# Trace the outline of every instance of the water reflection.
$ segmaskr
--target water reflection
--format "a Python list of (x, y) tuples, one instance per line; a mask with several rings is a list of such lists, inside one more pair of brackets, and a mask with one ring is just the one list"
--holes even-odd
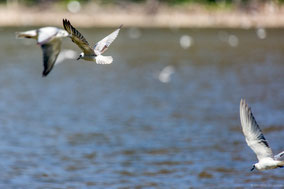
[(158, 74), (158, 78), (162, 83), (166, 83), (170, 82), (171, 78), (171, 76), (175, 71), (174, 67), (172, 66), (166, 66), (166, 67), (162, 69), (160, 73)]
[(228, 40), (228, 42), (231, 47), (235, 47), (238, 46), (239, 42), (239, 40), (237, 36), (233, 35), (229, 35)]
[(256, 32), (258, 37), (261, 39), (265, 39), (266, 37), (266, 30), (263, 28), (257, 28)]
[(182, 48), (186, 49), (190, 47), (191, 45), (192, 47), (193, 41), (193, 40), (191, 36), (187, 35), (182, 35), (184, 36), (181, 36), (180, 40), (180, 44)]

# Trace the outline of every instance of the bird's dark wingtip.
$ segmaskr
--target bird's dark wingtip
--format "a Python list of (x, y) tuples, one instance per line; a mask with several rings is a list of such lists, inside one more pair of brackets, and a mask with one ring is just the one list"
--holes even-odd
[(49, 73), (49, 71), (45, 71), (45, 69), (42, 73), (42, 77), (46, 77)]
[(119, 27), (120, 30), (124, 25), (122, 23)]
[(241, 107), (242, 105), (249, 113), (251, 111), (250, 108), (247, 103), (245, 99), (242, 98), (240, 102)]
[(65, 30), (67, 30), (67, 26), (70, 25), (71, 25), (69, 20), (65, 18), (63, 18), (63, 25)]

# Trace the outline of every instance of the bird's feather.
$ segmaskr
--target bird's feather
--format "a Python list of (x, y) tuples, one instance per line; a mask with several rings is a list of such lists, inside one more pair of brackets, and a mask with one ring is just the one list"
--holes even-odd
[(43, 77), (47, 76), (52, 69), (54, 65), (58, 55), (60, 51), (61, 45), (61, 40), (59, 39), (53, 39), (51, 42), (43, 44), (41, 46), (43, 53), (43, 63), (44, 69), (42, 75)]
[(246, 139), (246, 141), (248, 145), (255, 153), (259, 161), (262, 159), (267, 158), (273, 158), (273, 154), (271, 148), (270, 148), (268, 143), (264, 136), (251, 111), (251, 110), (246, 103), (245, 100), (242, 99), (240, 103), (240, 117), (243, 133)]
[(99, 64), (111, 64), (113, 62), (113, 58), (110, 56), (105, 56), (99, 55), (97, 56), (96, 57), (96, 63)]
[(58, 28), (54, 27), (44, 27), (37, 30), (37, 43), (40, 45), (47, 43), (53, 39), (57, 34), (59, 30)]
[(103, 53), (107, 50), (111, 43), (115, 40), (118, 35), (121, 28), (122, 28), (122, 24), (120, 27), (110, 34), (95, 44), (94, 48), (96, 55), (102, 54)]
[(284, 151), (274, 156), (274, 159), (280, 161), (284, 161)]
[(64, 60), (69, 59), (75, 59), (77, 57), (77, 53), (74, 51), (70, 49), (64, 49), (66, 50), (62, 50), (59, 54), (55, 63), (55, 65), (57, 65), (63, 62)]
[(28, 30), (30, 31), (20, 32), (16, 32), (16, 37), (19, 38), (36, 38), (37, 36), (37, 30)]
[(83, 35), (76, 29), (72, 26), (69, 20), (65, 19), (63, 19), (63, 23), (64, 29), (71, 35), (69, 36), (72, 40), (72, 42), (73, 42), (83, 51), (85, 55), (94, 55), (94, 51), (89, 45), (89, 44)]

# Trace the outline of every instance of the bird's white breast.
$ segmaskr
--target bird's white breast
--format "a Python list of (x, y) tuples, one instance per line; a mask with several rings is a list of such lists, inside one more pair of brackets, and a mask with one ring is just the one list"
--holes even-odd
[(258, 170), (262, 170), (273, 169), (278, 167), (278, 161), (276, 161), (271, 158), (266, 158), (264, 159), (263, 159), (256, 164), (255, 165)]

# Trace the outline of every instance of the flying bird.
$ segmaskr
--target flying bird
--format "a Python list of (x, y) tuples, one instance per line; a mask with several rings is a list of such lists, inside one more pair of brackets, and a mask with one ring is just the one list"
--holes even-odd
[(43, 53), (43, 63), (44, 69), (42, 73), (43, 77), (47, 76), (52, 69), (60, 52), (61, 48), (61, 42), (63, 37), (66, 37), (70, 34), (64, 30), (54, 27), (44, 27), (35, 30), (31, 30), (23, 32), (20, 32), (16, 33), (17, 37), (20, 38), (32, 38), (36, 40), (38, 45), (40, 45), (42, 49)]
[(76, 60), (83, 59), (89, 61), (94, 61), (98, 64), (110, 64), (113, 62), (113, 58), (110, 56), (103, 56), (102, 54), (107, 50), (111, 43), (115, 40), (118, 35), (120, 30), (122, 27), (122, 25), (117, 29), (113, 32), (101, 40), (101, 41), (97, 42), (93, 48), (91, 47), (83, 35), (76, 29), (72, 26), (69, 20), (65, 19), (63, 19), (63, 25), (66, 31), (70, 34), (69, 36), (76, 45), (83, 51)]
[(255, 168), (258, 170), (263, 170), (279, 168), (283, 168), (284, 166), (284, 151), (274, 156), (273, 155), (272, 149), (270, 147), (254, 117), (250, 108), (246, 103), (245, 100), (241, 99), (240, 104), (240, 117), (242, 129), (247, 143), (249, 147), (253, 150), (256, 155), (259, 162), (254, 164), (251, 170), (252, 172)]

